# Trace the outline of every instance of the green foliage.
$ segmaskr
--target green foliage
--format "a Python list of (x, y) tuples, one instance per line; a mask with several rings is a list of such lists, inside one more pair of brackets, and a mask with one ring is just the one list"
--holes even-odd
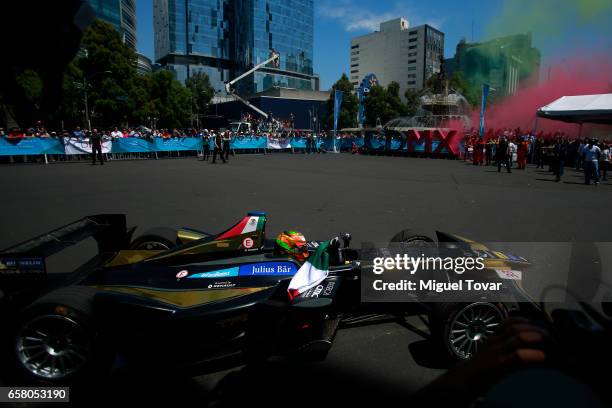
[(379, 120), (382, 126), (391, 119), (400, 116), (404, 116), (408, 114), (408, 106), (403, 103), (399, 95), (399, 84), (395, 82), (391, 82), (386, 88), (379, 86), (375, 86), (371, 88), (369, 93), (364, 102), (366, 121), (367, 126), (376, 126)]
[(206, 73), (202, 72), (197, 72), (188, 78), (185, 85), (190, 90), (193, 97), (192, 102), (192, 111), (198, 114), (202, 114), (206, 112), (209, 104), (214, 95), (214, 90)]
[(462, 71), (455, 71), (451, 77), (449, 81), (449, 88), (456, 90), (464, 96), (471, 106), (476, 106), (480, 103), (480, 99), (481, 89), (466, 79)]
[(338, 129), (347, 128), (352, 128), (357, 126), (358, 99), (353, 92), (353, 86), (344, 72), (341, 77), (332, 87), (330, 97), (327, 102), (327, 116), (324, 123), (325, 123), (328, 129), (333, 129), (334, 101), (334, 91), (337, 89), (343, 92), (343, 99), (338, 120)]

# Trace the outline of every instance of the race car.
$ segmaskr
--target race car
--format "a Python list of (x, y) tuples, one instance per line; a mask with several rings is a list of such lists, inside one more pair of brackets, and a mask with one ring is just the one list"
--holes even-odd
[[(324, 359), (340, 326), (375, 321), (387, 316), (401, 318), (408, 314), (427, 315), (432, 336), (442, 345), (442, 352), (456, 358), (469, 358), (476, 348), (508, 314), (508, 305), (488, 301), (435, 303), (361, 303), (360, 284), (362, 274), (372, 256), (367, 250), (350, 248), (350, 234), (344, 234), (329, 241), (329, 274), (321, 283), (291, 299), (287, 292), (289, 282), (305, 260), (280, 250), (275, 240), (268, 240), (265, 235), (266, 213), (252, 211), (226, 231), (214, 234), (186, 228), (177, 231), (157, 230), (132, 239), (135, 228), (127, 229), (126, 216), (114, 214), (90, 216), (0, 252), (0, 308), (5, 324), (3, 347), (21, 380), (33, 383), (74, 383), (105, 373), (120, 361), (139, 367), (160, 366), (192, 368), (198, 372), (211, 371), (265, 359), (272, 355), (295, 356), (307, 359)], [(47, 257), (92, 235), (97, 242), (98, 254), (71, 273), (46, 273), (45, 261)], [(448, 234), (438, 233), (437, 240), (419, 232), (404, 230), (391, 240), (406, 246), (427, 246), (444, 244), (447, 248), (463, 251), (486, 251), (480, 244)], [(495, 265), (510, 263), (514, 269), (529, 265), (526, 260), (499, 254), (488, 259)], [(303, 246), (304, 251), (316, 251), (319, 242), (311, 241)]]

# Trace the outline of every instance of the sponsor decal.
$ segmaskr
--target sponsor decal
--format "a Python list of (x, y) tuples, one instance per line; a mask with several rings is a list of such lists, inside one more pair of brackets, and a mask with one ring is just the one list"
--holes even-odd
[(189, 278), (219, 278), (234, 277), (239, 275), (239, 267), (233, 267), (231, 268), (227, 268), (223, 269), (199, 273), (189, 276)]
[(293, 275), (297, 272), (297, 268), (295, 264), (291, 262), (266, 262), (262, 263), (246, 264), (239, 266), (239, 276), (278, 276), (287, 275), (285, 276)]
[(320, 284), (315, 287), (310, 289), (299, 297), (306, 298), (311, 298), (328, 297), (332, 296), (335, 286), (335, 281), (328, 281)]
[(225, 248), (229, 247), (229, 243), (227, 242), (220, 242), (215, 245), (219, 248)]
[(223, 281), (221, 282), (212, 282), (214, 283), (208, 285), (209, 290), (210, 289), (227, 288), (231, 288), (236, 286), (236, 283), (229, 281)]
[(517, 280), (521, 280), (522, 278), (522, 273), (521, 271), (509, 270), (510, 269), (506, 270), (495, 269), (495, 271), (500, 278), (502, 279)]
[(248, 237), (243, 240), (243, 244), (244, 248), (245, 248), (249, 249), (253, 247), (254, 243), (253, 239), (249, 237)]
[(179, 279), (186, 277), (188, 275), (188, 271), (186, 270), (181, 270), (176, 274), (176, 278)]
[(0, 257), (0, 273), (5, 274), (45, 274), (45, 265), (44, 258), (40, 257)]

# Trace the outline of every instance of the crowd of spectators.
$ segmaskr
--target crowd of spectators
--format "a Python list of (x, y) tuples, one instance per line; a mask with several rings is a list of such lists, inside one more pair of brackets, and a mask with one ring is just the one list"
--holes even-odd
[(586, 185), (592, 181), (597, 185), (600, 179), (607, 180), (607, 172), (610, 165), (610, 148), (612, 143), (608, 140), (599, 140), (592, 138), (572, 137), (561, 132), (547, 133), (541, 132), (535, 135), (530, 132), (524, 132), (519, 128), (513, 130), (503, 129), (497, 131), (489, 130), (482, 139), (477, 132), (467, 132), (463, 142), (464, 148), (462, 155), (464, 160), (470, 161), (475, 165), (496, 165), (500, 170), (501, 164), (506, 165), (508, 173), (516, 162), (516, 169), (524, 170), (528, 162), (543, 170), (546, 166), (550, 172), (556, 176), (556, 181), (561, 181), (565, 168), (570, 167), (584, 171)]

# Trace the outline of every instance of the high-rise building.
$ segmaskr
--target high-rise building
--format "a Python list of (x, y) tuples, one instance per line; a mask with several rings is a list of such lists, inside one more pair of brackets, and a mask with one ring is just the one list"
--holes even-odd
[(207, 73), (216, 91), (223, 91), (225, 82), (239, 75), (268, 58), (272, 49), (281, 55), (281, 67), (275, 68), (271, 65), (241, 80), (235, 87), (242, 93), (249, 94), (262, 91), (275, 86), (311, 90), (316, 89), (317, 80), (313, 73), (313, 0), (154, 0), (155, 60), (165, 68), (174, 71), (178, 80), (184, 81), (196, 71), (203, 71)]
[(381, 86), (386, 86), (394, 81), (400, 85), (400, 95), (403, 99), (406, 89), (418, 90), (423, 88), (427, 80), (432, 74), (440, 72), (444, 51), (444, 33), (426, 24), (421, 26), (411, 27), (406, 19), (398, 18), (380, 24), (380, 30), (372, 33), (353, 38), (350, 45), (350, 80), (356, 90), (363, 79), (370, 74), (374, 74)]
[(541, 56), (539, 50), (533, 47), (531, 34), (519, 34), (494, 39), (480, 43), (467, 43), (464, 39), (457, 45), (455, 57), (444, 61), (445, 69), (449, 77), (456, 71), (461, 71), (466, 80), (470, 82), (472, 86), (480, 88), (483, 84), (488, 83), (495, 91), (491, 97), (502, 97), (508, 95), (514, 95), (521, 86), (538, 82)]
[(229, 79), (231, 65), (230, 60), (230, 29), (229, 25), (230, 7), (229, 0), (154, 0), (153, 6), (155, 50), (155, 61), (164, 68), (173, 71), (177, 79), (183, 82), (196, 72), (202, 71), (208, 75), (215, 90), (221, 91), (223, 87), (223, 82)]
[(136, 49), (137, 40), (136, 33), (136, 23), (135, 0), (87, 0), (94, 11), (97, 18), (109, 23), (114, 26), (121, 36), (124, 43), (134, 50)]
[(140, 53), (137, 53), (136, 56), (137, 56), (136, 65), (136, 70), (137, 74), (141, 75), (145, 75), (151, 73), (152, 71), (152, 64), (150, 59), (144, 55)]

